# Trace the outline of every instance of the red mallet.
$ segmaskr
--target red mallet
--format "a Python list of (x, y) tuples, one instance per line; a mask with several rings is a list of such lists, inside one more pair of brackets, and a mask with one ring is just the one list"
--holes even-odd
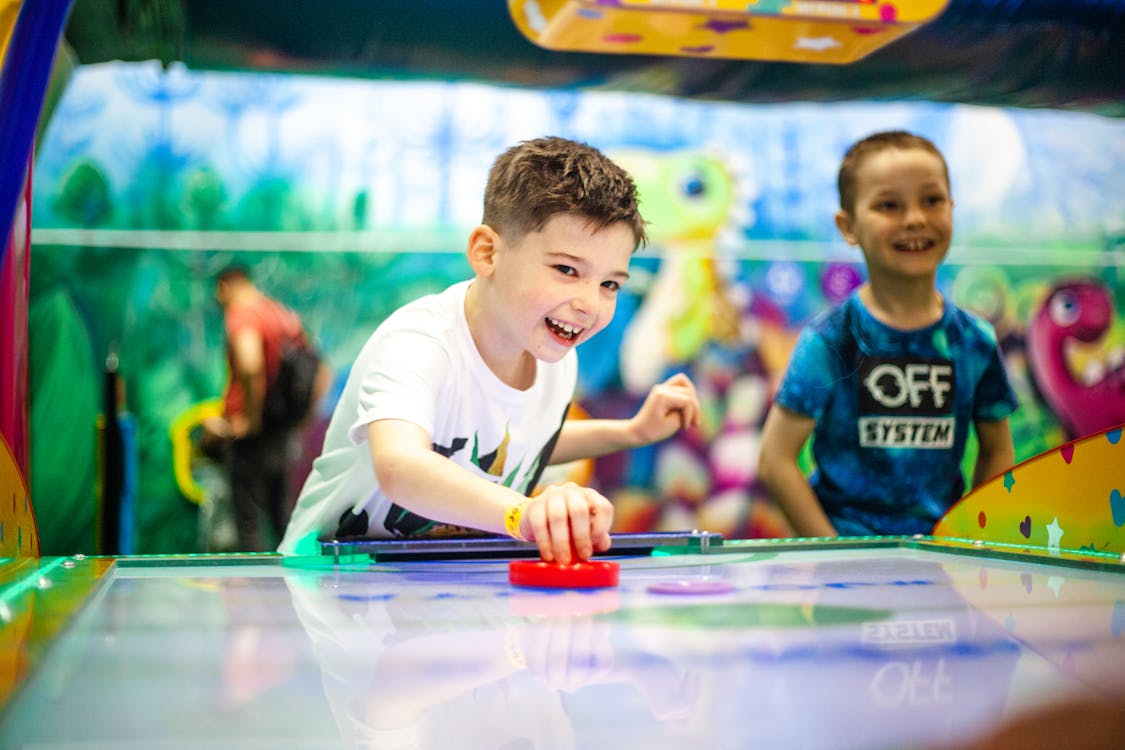
[(564, 564), (539, 560), (514, 560), (509, 563), (509, 582), (517, 586), (533, 588), (562, 588), (567, 589), (588, 588), (605, 588), (617, 586), (619, 577), (619, 566), (616, 562), (594, 560)]

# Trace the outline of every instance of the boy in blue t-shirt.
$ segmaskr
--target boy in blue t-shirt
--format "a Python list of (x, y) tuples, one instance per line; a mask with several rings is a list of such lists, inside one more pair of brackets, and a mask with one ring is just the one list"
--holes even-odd
[[(971, 422), (980, 446), (972, 478), (974, 486), (1010, 468), (1015, 456), (1007, 418), (1017, 407), (991, 325), (948, 302), (936, 288), (936, 273), (950, 246), (953, 226), (950, 183), (945, 159), (931, 141), (903, 131), (876, 133), (854, 144), (843, 158), (838, 177), (840, 208), (834, 219), (845, 241), (862, 249), (869, 279), (839, 306), (819, 315), (802, 331), (763, 431), (758, 475), (800, 536), (928, 533), (965, 489), (961, 467)], [(811, 434), (816, 470), (808, 480), (798, 466), (799, 453)]]

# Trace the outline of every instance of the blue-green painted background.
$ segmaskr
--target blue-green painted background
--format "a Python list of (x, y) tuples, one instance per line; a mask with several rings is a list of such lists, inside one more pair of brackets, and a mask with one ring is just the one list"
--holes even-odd
[[(624, 161), (637, 176), (655, 242), (640, 252), (614, 324), (581, 350), (580, 405), (599, 416), (629, 413), (646, 383), (672, 370), (686, 369), (699, 384), (709, 414), (705, 434), (598, 461), (593, 482), (617, 503), (621, 528), (709, 528), (740, 536), (781, 531), (752, 474), (761, 419), (796, 332), (811, 315), (837, 300), (863, 274), (858, 255), (839, 240), (833, 223), (836, 169), (847, 144), (875, 130), (904, 127), (934, 139), (949, 160), (956, 204), (956, 243), (939, 281), (954, 301), (988, 316), (998, 328), (1022, 405), (1013, 422), (1018, 458), (1028, 457), (1067, 438), (1027, 368), (1027, 327), (1055, 281), (1073, 277), (1109, 288), (1115, 308), (1111, 330), (1071, 364), (1092, 381), (1120, 366), (1124, 336), (1121, 271), (1125, 229), (1125, 122), (1093, 115), (916, 103), (736, 105), (607, 92), (535, 91), (459, 83), (376, 81), (257, 74), (197, 73), (143, 63), (79, 67), (50, 120), (35, 165), (30, 322), (31, 484), (45, 555), (93, 550), (96, 426), (104, 361), (112, 352), (118, 359), (127, 408), (138, 426), (135, 534), (138, 552), (185, 552), (201, 548), (200, 507), (186, 499), (173, 477), (170, 427), (188, 408), (219, 396), (225, 380), (221, 318), (212, 296), (214, 271), (235, 259), (250, 264), (261, 287), (298, 309), (341, 379), (369, 333), (396, 305), (465, 277), (464, 238), (480, 216), (481, 193), (491, 159), (518, 140), (550, 134), (587, 141)], [(674, 306), (666, 290), (679, 289), (686, 301)]]

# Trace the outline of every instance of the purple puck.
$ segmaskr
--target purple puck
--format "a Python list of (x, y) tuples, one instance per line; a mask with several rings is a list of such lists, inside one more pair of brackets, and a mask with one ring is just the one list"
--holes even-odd
[(728, 593), (736, 589), (733, 585), (721, 581), (707, 580), (678, 580), (651, 584), (646, 589), (649, 593), (673, 595), (715, 595)]

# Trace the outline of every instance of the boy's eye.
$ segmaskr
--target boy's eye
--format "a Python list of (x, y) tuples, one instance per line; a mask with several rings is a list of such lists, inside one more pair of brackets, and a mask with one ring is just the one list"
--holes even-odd
[(553, 268), (564, 275), (571, 276), (577, 275), (577, 271), (572, 267), (567, 265), (561, 264), (557, 264), (553, 266)]
[(883, 211), (894, 211), (898, 206), (898, 202), (891, 200), (883, 200), (877, 202), (875, 206), (876, 210)]
[(932, 206), (940, 205), (945, 203), (945, 197), (940, 195), (935, 195), (927, 198), (927, 203)]
[(616, 292), (620, 290), (621, 286), (619, 282), (612, 280), (607, 280), (602, 283), (602, 287), (613, 292)]

